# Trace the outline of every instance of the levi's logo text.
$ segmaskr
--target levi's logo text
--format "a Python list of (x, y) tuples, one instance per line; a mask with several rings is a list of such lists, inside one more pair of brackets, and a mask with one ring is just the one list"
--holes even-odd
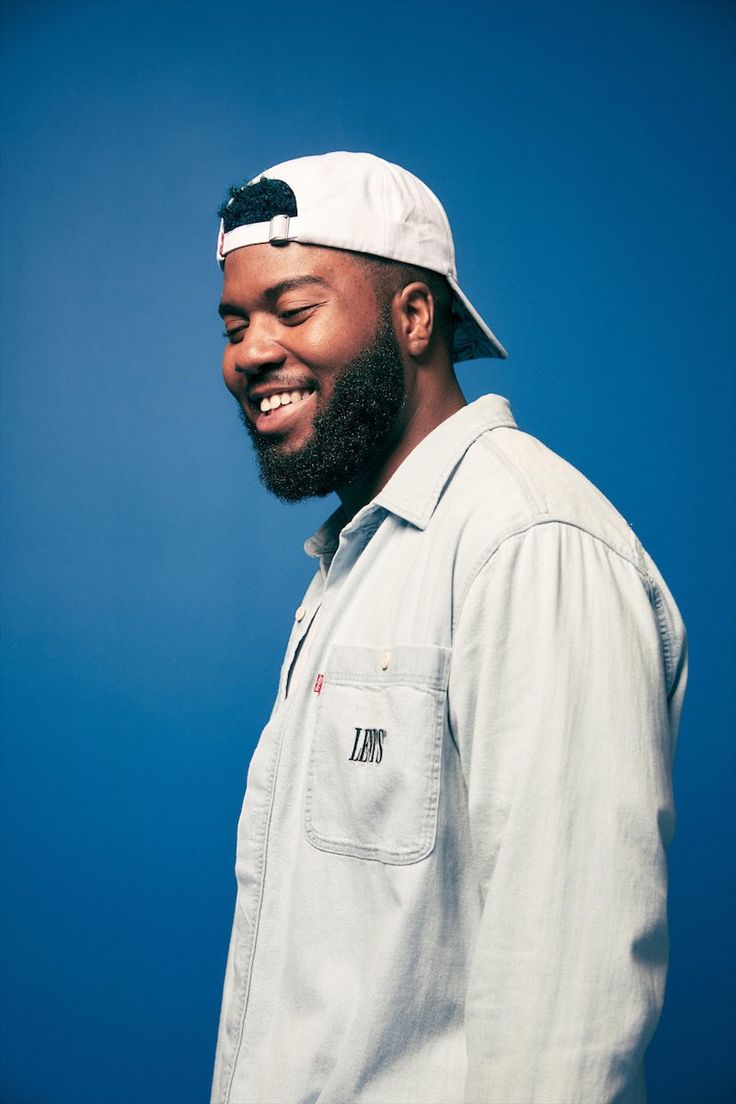
[(384, 743), (387, 735), (386, 730), (373, 728), (361, 728), (356, 726), (354, 742), (352, 752), (349, 757), (351, 761), (364, 763), (369, 762), (378, 764), (382, 761), (384, 750)]
[(322, 673), (318, 673), (313, 689), (313, 692), (319, 695), (323, 687), (324, 677)]

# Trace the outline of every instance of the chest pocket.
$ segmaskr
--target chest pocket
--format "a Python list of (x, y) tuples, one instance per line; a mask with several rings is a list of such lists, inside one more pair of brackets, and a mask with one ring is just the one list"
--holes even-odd
[(424, 858), (434, 849), (439, 799), (442, 738), (451, 649), (428, 645), (402, 645), (386, 648), (334, 645), (329, 652), (317, 708), (310, 759), (305, 812), (306, 835), (311, 845), (326, 851), (393, 864), (411, 864)]

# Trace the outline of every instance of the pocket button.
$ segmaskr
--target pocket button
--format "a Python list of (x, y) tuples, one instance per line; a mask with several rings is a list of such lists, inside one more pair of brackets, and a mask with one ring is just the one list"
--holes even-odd
[(383, 671), (387, 671), (389, 664), (391, 655), (390, 651), (385, 651), (380, 658), (380, 666)]

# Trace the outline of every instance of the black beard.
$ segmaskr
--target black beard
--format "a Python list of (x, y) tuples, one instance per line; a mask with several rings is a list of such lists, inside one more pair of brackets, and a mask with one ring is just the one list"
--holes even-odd
[(260, 479), (267, 489), (282, 500), (294, 502), (310, 497), (321, 497), (349, 484), (380, 461), (382, 453), (389, 441), (405, 397), (404, 369), (400, 350), (389, 319), (385, 317), (372, 342), (347, 364), (336, 382), (328, 407), (315, 416), (311, 437), (299, 451), (280, 452), (280, 438), (261, 435), (247, 416), (241, 411), (242, 420), (252, 439), (260, 466)]

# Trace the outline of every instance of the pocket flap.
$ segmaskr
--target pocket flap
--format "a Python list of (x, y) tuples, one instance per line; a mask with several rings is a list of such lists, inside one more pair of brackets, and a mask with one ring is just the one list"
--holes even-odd
[(433, 645), (404, 644), (381, 646), (356, 646), (339, 644), (331, 646), (328, 652), (325, 671), (326, 683), (332, 682), (347, 684), (398, 682), (423, 688), (441, 690), (446, 688), (450, 668), (451, 649)]

